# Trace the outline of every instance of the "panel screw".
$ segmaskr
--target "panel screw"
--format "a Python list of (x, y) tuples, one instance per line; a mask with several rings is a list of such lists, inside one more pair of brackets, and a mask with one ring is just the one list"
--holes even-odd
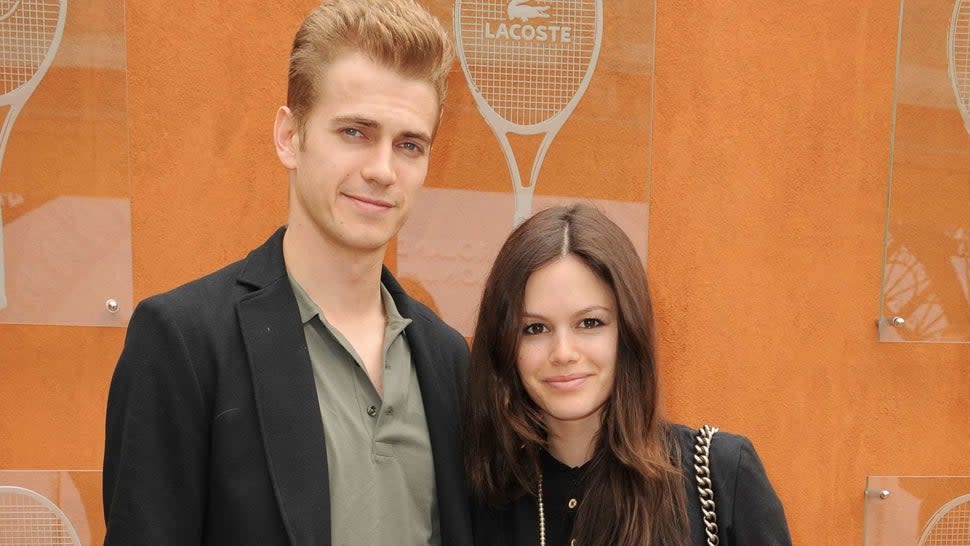
[(117, 313), (120, 308), (118, 301), (112, 298), (105, 301), (105, 307), (107, 311), (113, 314)]
[(879, 493), (879, 498), (881, 499), (885, 499), (889, 497), (890, 495), (890, 491), (886, 490), (881, 490)]
[(904, 325), (905, 324), (905, 320), (903, 317), (899, 316), (895, 316), (890, 319), (890, 324), (895, 327), (900, 327)]

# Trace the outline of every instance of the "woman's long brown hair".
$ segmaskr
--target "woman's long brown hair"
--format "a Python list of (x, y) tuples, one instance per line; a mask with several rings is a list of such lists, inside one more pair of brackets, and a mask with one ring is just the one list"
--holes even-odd
[(519, 379), (516, 366), (525, 286), (530, 275), (543, 266), (566, 255), (574, 254), (611, 287), (617, 303), (619, 334), (615, 382), (603, 412), (601, 428), (584, 474), (585, 492), (572, 534), (579, 546), (680, 546), (688, 543), (684, 478), (678, 467), (677, 443), (659, 412), (653, 314), (646, 276), (632, 243), (617, 225), (591, 205), (577, 204), (543, 210), (514, 230), (500, 250), (486, 282), (473, 341), (463, 424), (466, 465), (471, 491), (479, 503), (500, 507), (528, 492), (535, 495), (540, 471), (539, 453), (547, 447), (547, 432), (539, 408), (531, 401)]

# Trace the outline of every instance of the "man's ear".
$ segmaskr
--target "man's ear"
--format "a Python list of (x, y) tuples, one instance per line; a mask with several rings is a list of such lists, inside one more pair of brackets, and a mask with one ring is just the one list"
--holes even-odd
[(297, 163), (298, 153), (300, 149), (300, 138), (297, 121), (291, 110), (286, 106), (281, 106), (277, 112), (274, 124), (274, 142), (278, 156), (281, 162), (286, 168), (291, 170), (297, 168)]

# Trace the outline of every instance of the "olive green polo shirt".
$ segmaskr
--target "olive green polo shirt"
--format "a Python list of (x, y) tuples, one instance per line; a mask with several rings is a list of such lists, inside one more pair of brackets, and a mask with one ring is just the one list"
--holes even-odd
[(431, 447), (422, 398), (404, 330), (411, 320), (400, 315), (390, 294), (382, 284), (380, 288), (386, 319), (384, 338), (383, 401), (371, 382), (356, 351), (338, 330), (328, 323), (322, 312), (291, 275), (290, 280), (301, 314), (325, 433), (331, 502), (331, 530), (333, 546), (441, 545), (440, 532)]

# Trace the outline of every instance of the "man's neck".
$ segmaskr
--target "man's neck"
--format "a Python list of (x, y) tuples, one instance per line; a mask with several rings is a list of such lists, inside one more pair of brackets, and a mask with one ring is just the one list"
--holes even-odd
[(380, 281), (384, 249), (378, 249), (372, 252), (364, 252), (335, 245), (325, 239), (307, 233), (306, 229), (292, 228), (286, 231), (283, 241), (283, 253), (287, 269), (317, 306), (322, 310), (329, 320), (383, 311), (380, 293)]

